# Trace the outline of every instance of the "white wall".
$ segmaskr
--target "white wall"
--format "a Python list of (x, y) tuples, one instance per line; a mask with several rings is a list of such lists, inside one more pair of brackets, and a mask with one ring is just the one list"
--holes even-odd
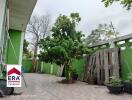
[[(6, 0), (0, 0), (0, 64), (2, 60), (1, 51), (2, 49), (1, 48), (2, 47), (2, 41), (3, 39), (1, 39), (2, 38), (3, 24), (4, 23), (4, 17), (5, 17)], [(0, 77), (2, 77), (2, 72), (1, 72), (1, 68), (0, 68)], [(1, 67), (1, 66), (0, 66)]]
[[(0, 0), (0, 44), (2, 39), (1, 40), (1, 36), (3, 27), (3, 25), (5, 14), (6, 2), (6, 1), (7, 0)], [(0, 46), (1, 48), (1, 44)]]

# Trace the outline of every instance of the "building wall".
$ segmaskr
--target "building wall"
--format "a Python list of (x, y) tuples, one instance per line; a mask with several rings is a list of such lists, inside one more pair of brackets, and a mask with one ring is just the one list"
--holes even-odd
[[(38, 0), (28, 0), (30, 1), (28, 2), (32, 4), (29, 6), (25, 2), (26, 0), (25, 1), (21, 0), (0, 0), (0, 77), (2, 76), (2, 72), (1, 68), (4, 63), (7, 64), (22, 64), (22, 57), (23, 45), (24, 33), (20, 32), (22, 31), (16, 31), (19, 30), (24, 30), (26, 29), (26, 25), (28, 21), (34, 7), (37, 1)], [(9, 32), (11, 39), (13, 45), (16, 53), (16, 57), (15, 56), (14, 51), (11, 44), (10, 40), (8, 41), (8, 29), (9, 31)], [(11, 28), (16, 30), (9, 30)], [(26, 11), (27, 11), (26, 15), (24, 15)], [(10, 20), (10, 25), (9, 24), (9, 18)], [(24, 18), (24, 19), (21, 17), (22, 15)], [(23, 7), (26, 7), (24, 10)], [(13, 9), (17, 9), (17, 11), (15, 10)], [(24, 26), (21, 25), (24, 24)], [(19, 28), (16, 27), (18, 26)], [(15, 17), (14, 15), (15, 13)], [(9, 25), (10, 27), (9, 29)], [(21, 6), (18, 6), (19, 5)], [(22, 27), (19, 27), (20, 26)], [(16, 58), (17, 57), (17, 60)]]
[(3, 60), (4, 56), (3, 58), (4, 54), (4, 53), (6, 45), (6, 41), (4, 41), (8, 39), (4, 36), (7, 36), (6, 32), (7, 34), (7, 21), (6, 8), (6, 0), (0, 0), (0, 10), (1, 8), (0, 13), (0, 57), (1, 59), (0, 60), (1, 62), (5, 60)]
[(33, 59), (23, 59), (22, 61), (22, 65), (24, 69), (24, 72), (30, 73), (30, 71), (31, 73), (33, 69), (32, 60)]
[(85, 66), (84, 58), (80, 58), (82, 59), (74, 59), (72, 63), (73, 69), (77, 72), (78, 76), (78, 79), (81, 80), (82, 80), (82, 77), (84, 73), (84, 64)]
[[(0, 42), (1, 44), (1, 37), (3, 29), (4, 20), (6, 7), (6, 0), (0, 0)], [(2, 45), (0, 45), (0, 46), (1, 46)]]
[[(120, 48), (121, 52), (120, 50), (120, 60), (121, 72), (121, 76), (125, 81), (128, 77), (129, 73), (132, 73), (132, 38), (130, 39), (122, 40), (123, 41), (126, 43), (119, 44), (119, 42), (116, 43), (116, 46)], [(130, 41), (131, 40), (131, 43)]]
[(121, 61), (121, 74), (123, 79), (127, 79), (130, 72), (131, 74), (132, 72), (132, 49), (127, 49), (122, 51), (121, 52), (121, 58), (120, 56), (121, 60), (120, 63)]
[[(19, 64), (19, 61), (20, 57), (19, 57), (21, 52), (21, 48), (20, 48), (22, 44), (21, 45), (21, 40), (22, 38), (21, 37), (23, 33), (21, 31), (13, 30), (9, 30), (10, 39), (8, 41), (8, 45), (6, 59), (6, 63), (9, 64)], [(13, 43), (14, 49), (12, 46)], [(11, 42), (10, 40), (11, 38)]]
[[(58, 70), (59, 66), (54, 63), (53, 64), (49, 63), (41, 62), (41, 72), (46, 74), (50, 74), (57, 75)], [(39, 66), (38, 65), (38, 67), (39, 67)]]
[(1, 68), (2, 70), (1, 66), (2, 68), (3, 54), (4, 50), (3, 49), (3, 42), (4, 44), (3, 40), (4, 41), (3, 37), (6, 29), (5, 26), (5, 21), (6, 17), (5, 19), (6, 15), (6, 0), (0, 0), (0, 78), (2, 78), (3, 74), (2, 76), (2, 72)]
[[(54, 63), (53, 64), (49, 63), (42, 62), (41, 65), (42, 72), (41, 70), (41, 72), (46, 74), (50, 74), (57, 75), (58, 69), (60, 66), (59, 66)], [(78, 75), (78, 79), (80, 79), (81, 81), (84, 71), (84, 59), (82, 58), (80, 59), (74, 59), (72, 63), (72, 66), (75, 71), (76, 71)], [(52, 66), (53, 66), (53, 67), (52, 68)]]
[[(61, 67), (59, 66), (54, 63), (53, 64), (49, 63), (41, 62), (41, 66), (39, 63), (38, 66), (38, 71), (42, 73), (48, 74), (57, 75), (58, 69)], [(80, 58), (82, 59), (74, 59), (72, 63), (73, 69), (76, 70), (77, 73), (79, 77), (78, 77), (81, 81), (84, 71), (84, 58)], [(25, 72), (30, 73), (28, 72), (32, 72), (33, 65), (32, 64), (32, 60), (27, 59), (23, 59), (23, 60), (22, 64), (25, 70)]]

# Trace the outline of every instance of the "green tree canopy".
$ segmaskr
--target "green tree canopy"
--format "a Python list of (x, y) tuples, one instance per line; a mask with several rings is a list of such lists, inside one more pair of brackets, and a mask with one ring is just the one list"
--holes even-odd
[(23, 53), (25, 54), (29, 54), (27, 53), (29, 52), (27, 48), (29, 44), (27, 40), (25, 38), (24, 40), (23, 49)]
[(102, 3), (103, 1), (106, 7), (107, 7), (112, 4), (114, 3), (112, 2), (120, 2), (121, 5), (124, 5), (122, 6), (128, 9), (126, 10), (130, 10), (132, 6), (132, 0), (102, 0)]
[(115, 38), (118, 36), (119, 32), (118, 32), (114, 30), (115, 28), (110, 24), (111, 25), (103, 24), (99, 24), (97, 28), (97, 29), (92, 30), (91, 34), (87, 36), (89, 37), (86, 38), (86, 42), (88, 45), (92, 45), (97, 43), (101, 41), (104, 41)]
[(39, 56), (40, 60), (47, 62), (59, 64), (57, 65), (65, 65), (68, 69), (69, 72), (70, 68), (69, 66), (71, 65), (72, 59), (77, 58), (81, 58), (83, 54), (84, 54), (89, 52), (88, 48), (84, 45), (82, 38), (84, 35), (81, 31), (77, 31), (76, 29), (76, 25), (80, 22), (81, 19), (78, 13), (71, 13), (71, 15), (69, 16), (63, 15), (59, 15), (59, 17), (57, 18), (55, 23), (51, 31), (52, 31), (52, 35), (50, 38), (49, 36), (44, 39), (41, 39), (39, 43), (40, 48), (42, 49)]
[(23, 56), (27, 58), (32, 58), (33, 56), (32, 52), (29, 52), (28, 48), (29, 44), (29, 42), (25, 39), (24, 38), (23, 51)]

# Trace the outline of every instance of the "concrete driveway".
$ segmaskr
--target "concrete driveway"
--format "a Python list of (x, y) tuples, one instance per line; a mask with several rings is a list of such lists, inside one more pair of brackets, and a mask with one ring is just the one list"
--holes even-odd
[(24, 83), (22, 87), (23, 88), (15, 88), (15, 93), (23, 93), (20, 95), (12, 95), (4, 98), (0, 98), (0, 100), (132, 100), (132, 95), (131, 95), (124, 93), (119, 95), (115, 95), (109, 94), (109, 93), (106, 87), (104, 86), (88, 85), (87, 83), (79, 82), (78, 82), (74, 84), (61, 84), (56, 82), (62, 79), (62, 78), (50, 75), (45, 74), (41, 74), (27, 73), (29, 74), (24, 74), (28, 87), (29, 88), (25, 88)]

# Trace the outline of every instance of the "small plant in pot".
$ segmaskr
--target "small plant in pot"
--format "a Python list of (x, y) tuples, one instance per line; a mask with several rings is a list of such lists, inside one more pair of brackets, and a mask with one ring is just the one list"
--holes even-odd
[(123, 87), (122, 80), (115, 76), (112, 76), (110, 79), (110, 81), (107, 85), (108, 90), (109, 88), (110, 93), (115, 94), (119, 94), (123, 92)]
[(128, 78), (128, 80), (124, 82), (124, 91), (128, 93), (132, 94), (132, 73), (129, 73)]

